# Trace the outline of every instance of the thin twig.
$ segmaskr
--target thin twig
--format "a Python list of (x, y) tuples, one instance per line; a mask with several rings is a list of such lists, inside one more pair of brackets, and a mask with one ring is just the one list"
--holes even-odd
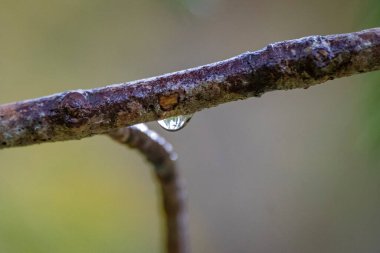
[(109, 134), (112, 138), (120, 143), (136, 149), (140, 151), (154, 167), (155, 174), (161, 187), (163, 203), (166, 219), (167, 241), (167, 253), (189, 253), (188, 228), (188, 222), (186, 200), (186, 194), (183, 182), (176, 167), (176, 162), (177, 156), (170, 143), (153, 131), (148, 129), (146, 125), (140, 124), (134, 126), (121, 128), (113, 131)]
[(147, 79), (89, 90), (70, 91), (45, 97), (0, 106), (0, 148), (26, 145), (45, 142), (79, 139), (96, 134), (107, 133), (113, 129), (178, 115), (190, 114), (200, 110), (231, 101), (257, 96), (269, 91), (305, 88), (337, 78), (380, 69), (380, 27), (353, 33), (323, 36), (314, 36), (271, 44), (261, 50), (254, 52), (248, 52), (227, 60), (199, 67)]

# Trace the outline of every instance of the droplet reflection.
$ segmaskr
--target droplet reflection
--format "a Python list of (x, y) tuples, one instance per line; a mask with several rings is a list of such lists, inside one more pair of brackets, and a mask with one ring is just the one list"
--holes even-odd
[(158, 121), (158, 124), (163, 128), (168, 131), (177, 131), (185, 127), (190, 120), (192, 116), (192, 114), (190, 115), (184, 115), (176, 116), (168, 118), (161, 120)]

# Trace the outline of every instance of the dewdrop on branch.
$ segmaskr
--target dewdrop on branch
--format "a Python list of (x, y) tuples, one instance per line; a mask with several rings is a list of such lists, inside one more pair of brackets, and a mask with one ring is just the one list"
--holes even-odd
[(190, 114), (188, 115), (183, 115), (171, 117), (161, 120), (157, 121), (159, 125), (163, 128), (168, 131), (177, 131), (185, 127), (192, 117), (194, 115)]

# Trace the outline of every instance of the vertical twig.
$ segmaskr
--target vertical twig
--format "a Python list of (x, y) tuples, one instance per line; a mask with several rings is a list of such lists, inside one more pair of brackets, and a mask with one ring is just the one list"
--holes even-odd
[(112, 138), (120, 143), (136, 149), (141, 152), (154, 167), (154, 171), (160, 185), (162, 194), (163, 205), (166, 218), (167, 242), (167, 253), (189, 253), (188, 227), (188, 223), (186, 199), (186, 192), (184, 187), (184, 183), (179, 174), (176, 164), (177, 155), (173, 150), (172, 145), (163, 138), (143, 124), (139, 124), (134, 126), (121, 128), (110, 133), (109, 134)]

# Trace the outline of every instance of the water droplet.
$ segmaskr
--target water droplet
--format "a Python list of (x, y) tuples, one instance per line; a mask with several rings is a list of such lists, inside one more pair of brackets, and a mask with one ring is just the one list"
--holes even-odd
[(168, 131), (177, 131), (181, 129), (186, 126), (186, 125), (190, 120), (192, 116), (192, 114), (190, 115), (184, 115), (176, 116), (168, 118), (161, 120), (158, 121), (158, 124), (163, 128)]

